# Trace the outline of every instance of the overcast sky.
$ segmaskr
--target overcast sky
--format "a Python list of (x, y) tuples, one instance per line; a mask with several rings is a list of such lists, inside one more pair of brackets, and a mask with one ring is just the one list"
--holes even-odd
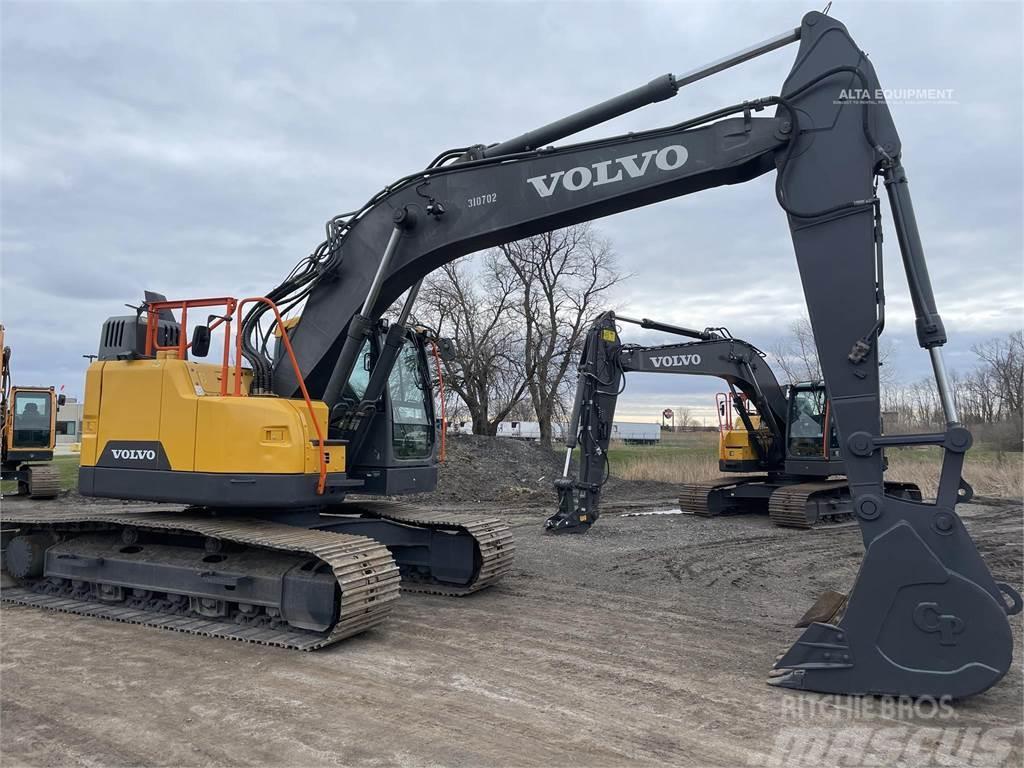
[[(811, 6), (803, 3), (236, 3), (16, 2), (2, 1), (2, 307), (18, 383), (58, 384), (80, 394), (84, 354), (95, 352), (101, 322), (152, 288), (173, 297), (264, 294), (322, 239), (324, 220), (361, 204), (387, 182), (420, 168), (444, 148), (502, 140), (670, 72), (680, 73), (793, 27)], [(939, 307), (950, 335), (946, 361), (956, 370), (972, 366), (971, 344), (1021, 328), (1024, 287), (1022, 260), (1022, 5), (1013, 3), (834, 3), (832, 10), (871, 57), (883, 86), (890, 89), (952, 89), (951, 102), (892, 103)], [(618, 310), (690, 326), (727, 325), (734, 333), (768, 349), (803, 309), (786, 219), (773, 200), (771, 175), (751, 183), (707, 192), (601, 220), (596, 227), (614, 243), (622, 270), (632, 275), (610, 299)], [(792, 46), (686, 88), (676, 98), (621, 118), (581, 137), (658, 127), (728, 104), (778, 92), (796, 51)], [(620, 417), (651, 421), (664, 406), (685, 405), (709, 414), (716, 383), (695, 377), (633, 376), (618, 409)], [(918, 350), (898, 250), (890, 228), (886, 243), (889, 306), (887, 334), (899, 378), (912, 381), (928, 372), (927, 356)], [(654, 343), (662, 337), (626, 329), (630, 341)]]

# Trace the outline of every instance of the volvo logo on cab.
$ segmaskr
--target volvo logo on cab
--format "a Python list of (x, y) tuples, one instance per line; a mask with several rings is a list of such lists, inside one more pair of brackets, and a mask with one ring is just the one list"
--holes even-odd
[(669, 145), (662, 148), (595, 163), (590, 166), (580, 166), (526, 179), (542, 198), (550, 197), (559, 185), (569, 192), (620, 182), (627, 177), (634, 179), (644, 176), (652, 167), (662, 171), (670, 171), (680, 168), (687, 162), (688, 150), (683, 145)]

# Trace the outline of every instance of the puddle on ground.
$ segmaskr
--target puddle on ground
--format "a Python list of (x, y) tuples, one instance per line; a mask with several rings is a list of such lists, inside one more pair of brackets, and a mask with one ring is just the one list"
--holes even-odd
[(622, 513), (622, 516), (630, 517), (637, 516), (670, 515), (676, 515), (693, 514), (688, 512), (684, 512), (677, 508), (676, 509), (654, 510), (635, 512)]

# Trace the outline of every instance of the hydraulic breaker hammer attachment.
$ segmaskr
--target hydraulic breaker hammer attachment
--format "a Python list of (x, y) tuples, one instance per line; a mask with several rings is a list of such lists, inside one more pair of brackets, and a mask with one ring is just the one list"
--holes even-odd
[[(578, 369), (578, 378), (571, 419), (566, 434), (566, 451), (563, 475), (554, 482), (558, 498), (558, 511), (545, 521), (545, 530), (550, 533), (585, 533), (598, 518), (601, 490), (608, 477), (609, 470), (607, 453), (612, 431), (614, 412), (622, 378), (622, 371), (618, 362), (621, 345), (616, 328), (615, 313), (607, 312), (592, 325), (586, 336)], [(580, 450), (578, 479), (570, 477), (571, 454), (578, 445)]]
[(558, 511), (545, 520), (545, 531), (552, 533), (586, 533), (592, 525), (594, 519), (585, 513), (577, 513), (577, 493), (581, 494), (581, 507), (589, 506), (584, 499), (587, 495), (595, 492), (577, 483), (570, 478), (565, 477), (557, 479), (554, 483), (558, 498)]

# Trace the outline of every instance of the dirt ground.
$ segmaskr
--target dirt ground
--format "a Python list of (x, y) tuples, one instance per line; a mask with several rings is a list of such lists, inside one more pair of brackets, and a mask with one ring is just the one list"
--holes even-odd
[[(546, 449), (532, 441), (472, 435), (449, 435), (447, 442), (447, 460), (440, 466), (438, 486), (433, 492), (418, 497), (423, 504), (483, 502), (521, 505), (549, 503), (553, 495), (552, 482), (563, 473), (564, 448)], [(677, 488), (670, 483), (651, 481), (624, 481), (612, 476), (608, 480), (603, 492), (606, 499), (627, 498), (671, 498), (678, 495)], [(577, 469), (574, 461), (570, 470), (575, 477)]]
[[(805, 532), (773, 528), (765, 518), (698, 519), (690, 516), (606, 514), (586, 537), (546, 538), (539, 529), (547, 508), (478, 508), (474, 511), (502, 516), (514, 526), (518, 547), (516, 568), (499, 586), (462, 600), (408, 594), (381, 628), (310, 655), (10, 606), (0, 609), (0, 750), (4, 765), (104, 765), (603, 766), (638, 765), (1021, 765), (1021, 620), (1012, 617), (1018, 655), (1010, 674), (992, 690), (950, 708), (912, 707), (882, 700), (827, 697), (770, 688), (763, 680), (775, 656), (798, 636), (791, 624), (824, 588), (848, 589), (862, 555), (858, 528), (851, 523)], [(960, 509), (996, 577), (1021, 587), (1021, 507), (972, 505)], [(611, 505), (620, 512), (671, 508), (671, 499)]]

